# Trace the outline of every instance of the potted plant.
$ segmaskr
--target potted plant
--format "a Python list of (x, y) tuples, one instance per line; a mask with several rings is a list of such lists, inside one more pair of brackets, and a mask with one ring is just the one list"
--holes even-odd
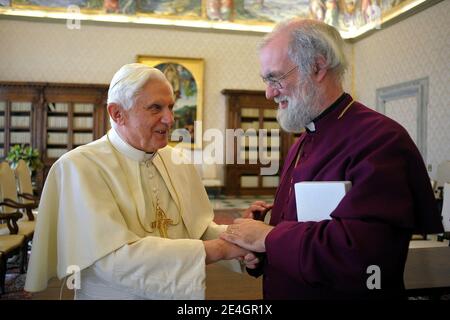
[(31, 147), (32, 146), (20, 145), (15, 145), (10, 148), (10, 150), (7, 155), (6, 159), (10, 164), (11, 168), (15, 169), (17, 165), (19, 160), (23, 159), (26, 163), (31, 172), (33, 176), (36, 172), (36, 171), (42, 168), (43, 164), (40, 158), (40, 154), (38, 150)]

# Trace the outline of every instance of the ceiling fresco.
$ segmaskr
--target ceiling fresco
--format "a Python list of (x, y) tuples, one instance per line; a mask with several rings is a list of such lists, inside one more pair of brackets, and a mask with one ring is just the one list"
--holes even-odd
[(354, 38), (372, 29), (380, 28), (382, 24), (427, 2), (440, 2), (436, 0), (136, 0), (0, 0), (0, 14), (7, 15), (68, 19), (77, 18), (82, 21), (86, 20), (168, 25), (217, 29), (263, 32), (269, 32), (277, 22), (294, 17), (311, 18), (323, 21), (334, 26), (340, 31), (344, 38)]

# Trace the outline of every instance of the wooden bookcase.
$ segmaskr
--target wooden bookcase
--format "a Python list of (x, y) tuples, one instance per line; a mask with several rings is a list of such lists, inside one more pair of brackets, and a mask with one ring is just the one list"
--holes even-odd
[(91, 142), (105, 134), (107, 126), (107, 113), (105, 109), (108, 85), (40, 83), (30, 83), (0, 82), (0, 156), (3, 160), (12, 145), (19, 144), (30, 145), (40, 151), (44, 167), (35, 177), (37, 188), (40, 190), (50, 167), (62, 154), (80, 145)]
[(0, 84), (0, 158), (6, 157), (9, 150), (14, 144), (36, 145), (36, 137), (35, 133), (37, 120), (36, 117), (36, 106), (39, 100), (39, 92), (33, 87), (23, 85), (5, 86)]
[[(264, 91), (228, 90), (221, 91), (226, 97), (228, 118), (227, 129), (241, 129), (245, 132), (244, 136), (234, 135), (234, 146), (233, 159), (227, 159), (232, 164), (226, 164), (225, 183), (225, 195), (273, 195), (279, 183), (279, 174), (290, 146), (294, 142), (295, 136), (281, 131), (276, 119), (277, 105), (272, 101), (266, 100)], [(267, 148), (271, 161), (279, 161), (278, 170), (275, 175), (261, 175), (261, 168), (270, 166), (260, 151), (260, 147), (271, 146)], [(261, 129), (267, 129), (267, 138), (261, 138)], [(279, 134), (272, 137), (271, 129), (278, 130)]]

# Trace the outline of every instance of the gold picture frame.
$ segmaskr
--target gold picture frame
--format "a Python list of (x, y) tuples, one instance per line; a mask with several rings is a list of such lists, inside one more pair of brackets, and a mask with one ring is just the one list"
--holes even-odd
[[(202, 131), (203, 97), (204, 60), (200, 58), (189, 58), (137, 55), (137, 62), (151, 66), (160, 69), (166, 76), (174, 89), (175, 101), (174, 112), (175, 122), (172, 130), (181, 129), (185, 129), (189, 132), (190, 140), (186, 144), (186, 135), (183, 139), (182, 146), (189, 148), (201, 148)], [(170, 145), (178, 145), (180, 141), (170, 141)]]

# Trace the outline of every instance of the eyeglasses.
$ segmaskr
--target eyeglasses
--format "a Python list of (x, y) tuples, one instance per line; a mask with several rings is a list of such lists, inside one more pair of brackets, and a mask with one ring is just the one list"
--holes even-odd
[(279, 77), (276, 78), (272, 76), (264, 77), (262, 77), (263, 82), (267, 85), (273, 88), (278, 90), (283, 88), (281, 81), (290, 75), (294, 70), (298, 68), (298, 65), (295, 66), (284, 74)]

